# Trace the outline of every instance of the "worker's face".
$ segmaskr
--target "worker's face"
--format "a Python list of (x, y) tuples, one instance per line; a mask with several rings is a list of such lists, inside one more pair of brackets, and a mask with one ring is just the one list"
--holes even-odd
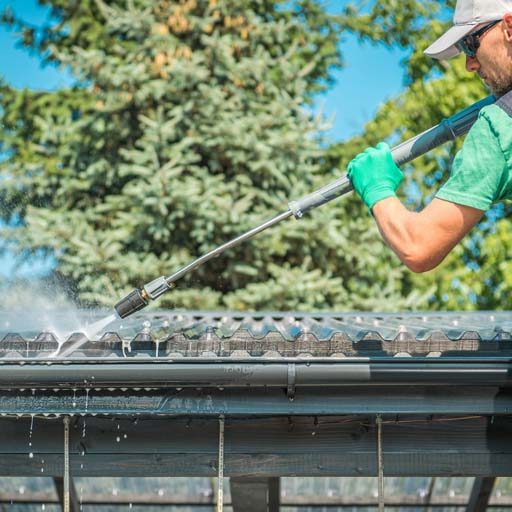
[(480, 44), (475, 57), (466, 57), (466, 67), (469, 71), (476, 72), (484, 82), (490, 89), (494, 95), (501, 96), (512, 89), (512, 14), (506, 14), (501, 22), (492, 28), (481, 37)]

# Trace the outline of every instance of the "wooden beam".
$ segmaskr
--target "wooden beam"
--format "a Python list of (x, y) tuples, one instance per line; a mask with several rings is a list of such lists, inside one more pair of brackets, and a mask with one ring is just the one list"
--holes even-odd
[[(297, 476), (372, 476), (376, 475), (375, 428), (372, 416), (352, 416), (302, 417), (226, 418), (225, 437), (225, 477), (240, 476), (262, 477)], [(130, 419), (97, 417), (73, 417), (70, 435), (70, 457), (71, 473), (76, 476), (216, 476), (218, 441), (218, 420), (211, 418), (180, 418), (166, 417)], [(394, 416), (385, 420), (384, 458), (387, 476), (507, 476), (512, 474), (512, 416), (495, 417), (494, 421), (487, 417), (471, 416), (463, 418), (441, 417)], [(30, 428), (30, 418), (0, 417), (0, 476), (40, 476), (43, 468), (46, 476), (61, 476), (63, 471), (62, 426), (60, 419), (35, 418), (32, 435), (32, 447), (28, 447), (27, 438)]]
[(494, 477), (476, 477), (474, 481), (466, 511), (467, 512), (484, 512), (488, 506), (496, 478)]
[[(82, 506), (87, 507), (104, 505), (121, 507), (125, 509), (130, 503), (134, 507), (138, 506), (167, 507), (211, 507), (215, 505), (215, 499), (211, 496), (177, 494), (160, 496), (153, 493), (120, 492), (115, 496), (107, 492), (92, 492), (85, 490), (82, 497)], [(330, 496), (308, 495), (294, 495), (281, 498), (281, 507), (347, 507), (376, 508), (378, 504), (377, 498), (366, 496)], [(8, 511), (10, 504), (55, 504), (60, 503), (54, 493), (47, 491), (27, 491), (22, 495), (16, 492), (10, 492), (2, 491), (0, 495), (0, 506), (5, 505)], [(387, 497), (385, 506), (394, 507), (403, 507), (426, 508), (425, 500), (420, 496), (408, 494), (406, 495), (395, 495)], [(460, 495), (458, 496), (434, 496), (428, 507), (435, 508), (464, 508), (467, 504), (467, 496)], [(512, 508), (512, 496), (493, 497), (489, 504), (489, 508)], [(230, 499), (225, 501), (225, 506), (232, 506)]]
[(426, 496), (425, 497), (425, 502), (426, 512), (428, 512), (432, 498), (434, 489), (436, 482), (436, 477), (432, 477), (430, 480)]
[[(231, 497), (233, 512), (275, 512), (279, 508), (275, 509), (275, 483), (276, 478), (242, 477), (232, 477), (230, 480)], [(272, 509), (269, 507), (272, 500)], [(274, 495), (271, 499), (271, 491)], [(272, 491), (270, 490), (272, 480)]]
[(269, 512), (279, 512), (280, 508), (280, 504), (281, 498), (280, 493), (281, 485), (280, 478), (276, 477), (272, 478), (269, 478)]

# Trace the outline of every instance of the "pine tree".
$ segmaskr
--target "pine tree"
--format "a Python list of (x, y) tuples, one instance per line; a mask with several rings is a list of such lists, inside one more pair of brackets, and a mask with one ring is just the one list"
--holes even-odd
[[(67, 281), (80, 301), (110, 305), (128, 291), (160, 275), (168, 275), (210, 249), (286, 209), (288, 200), (301, 196), (337, 177), (339, 171), (330, 171), (319, 133), (322, 122), (307, 111), (313, 96), (330, 84), (330, 70), (342, 63), (338, 48), (340, 20), (328, 14), (319, 2), (312, 0), (283, 1), (217, 0), (201, 1), (103, 0), (41, 0), (51, 8), (56, 22), (46, 27), (30, 28), (10, 12), (4, 13), (4, 22), (23, 29), (24, 45), (49, 61), (69, 68), (78, 81), (73, 88), (49, 93), (15, 89), (4, 83), (0, 89), (3, 150), (8, 156), (2, 164), (1, 216), (9, 227), (1, 233), (8, 246), (23, 255), (43, 250), (55, 257), (57, 273)], [(180, 281), (178, 289), (162, 297), (158, 306), (247, 309), (392, 309), (415, 305), (415, 296), (403, 292), (403, 269), (391, 253), (385, 250), (374, 225), (356, 197), (323, 207), (300, 221), (288, 220), (268, 233), (212, 261)]]

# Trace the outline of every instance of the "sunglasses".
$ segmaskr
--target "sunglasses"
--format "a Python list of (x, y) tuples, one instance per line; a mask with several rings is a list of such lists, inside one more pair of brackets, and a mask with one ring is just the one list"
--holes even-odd
[(476, 53), (480, 45), (480, 38), (489, 30), (502, 20), (497, 20), (487, 24), (478, 30), (466, 36), (459, 41), (455, 44), (456, 48), (461, 52), (462, 52), (469, 57), (474, 58), (476, 57)]

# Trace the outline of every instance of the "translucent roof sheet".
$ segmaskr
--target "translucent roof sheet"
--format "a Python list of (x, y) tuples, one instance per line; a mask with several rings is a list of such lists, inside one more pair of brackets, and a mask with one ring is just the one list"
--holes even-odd
[[(83, 510), (107, 511), (120, 510), (113, 503), (123, 504), (122, 509), (153, 511), (165, 509), (182, 511), (211, 510), (216, 498), (216, 487), (214, 479), (202, 478), (104, 478), (81, 477), (75, 474), (74, 485)], [(296, 512), (307, 510), (336, 510), (332, 504), (342, 503), (358, 510), (375, 510), (377, 495), (377, 478), (310, 478), (282, 477), (281, 482), (281, 509), (287, 512)], [(424, 509), (429, 497), (436, 510), (444, 511), (466, 508), (475, 478), (465, 477), (385, 477), (385, 501), (399, 510), (411, 510), (420, 506)], [(2, 479), (2, 494), (0, 502), (9, 502), (8, 510), (18, 510), (28, 512), (44, 510), (48, 512), (61, 510), (52, 478), (7, 477)], [(510, 507), (512, 503), (512, 478), (497, 478), (489, 503), (493, 508)], [(224, 480), (224, 511), (232, 511), (229, 478)], [(292, 503), (317, 504), (316, 508), (299, 508)], [(110, 501), (112, 505), (97, 503), (103, 501)], [(330, 508), (321, 508), (321, 503), (325, 506), (330, 504)]]
[(326, 356), (333, 354), (353, 355), (355, 351), (383, 351), (389, 354), (434, 355), (449, 351), (473, 352), (478, 351), (507, 351), (512, 349), (512, 312), (432, 313), (385, 314), (367, 313), (300, 314), (291, 312), (271, 313), (249, 313), (170, 311), (144, 312), (123, 320), (116, 319), (99, 329), (90, 327), (99, 325), (110, 312), (92, 311), (25, 312), (0, 312), (0, 357), (10, 354), (48, 354), (65, 348), (68, 353), (103, 355), (116, 354), (172, 356), (230, 355), (234, 354), (254, 356), (269, 352), (290, 355), (302, 353)]

